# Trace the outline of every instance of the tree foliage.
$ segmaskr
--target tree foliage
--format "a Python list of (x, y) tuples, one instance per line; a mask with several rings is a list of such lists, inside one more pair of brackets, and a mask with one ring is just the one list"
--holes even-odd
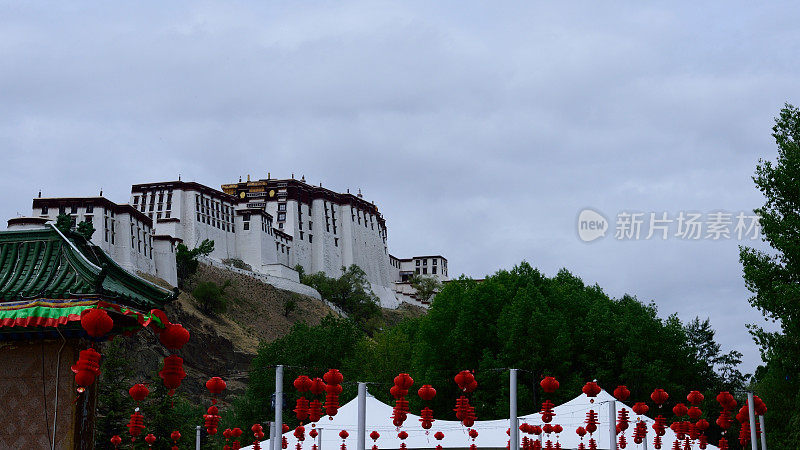
[(437, 278), (430, 276), (418, 276), (416, 275), (411, 278), (410, 282), (411, 286), (415, 289), (418, 300), (425, 303), (429, 302), (434, 295), (440, 290), (442, 285)]
[(192, 291), (192, 295), (196, 301), (201, 311), (207, 315), (211, 315), (224, 313), (227, 309), (227, 299), (225, 291), (231, 284), (231, 280), (227, 280), (221, 285), (211, 281), (200, 281)]
[(77, 232), (81, 235), (88, 241), (90, 241), (92, 236), (96, 230), (91, 222), (83, 221), (77, 224)]
[(377, 318), (381, 314), (378, 297), (372, 291), (365, 272), (358, 265), (352, 265), (346, 268), (342, 266), (342, 275), (338, 278), (329, 277), (323, 272), (306, 275), (300, 271), (300, 282), (314, 288), (321, 294), (322, 298), (341, 308), (357, 322), (365, 326), (372, 332), (375, 326), (366, 326), (375, 323), (372, 319)]
[(800, 437), (800, 349), (800, 263), (800, 109), (788, 104), (780, 112), (771, 131), (779, 150), (776, 162), (759, 160), (753, 180), (765, 199), (764, 205), (755, 211), (759, 218), (764, 240), (771, 248), (770, 252), (744, 247), (740, 247), (740, 259), (747, 288), (754, 294), (750, 299), (751, 304), (780, 326), (780, 332), (769, 332), (755, 325), (749, 325), (751, 333), (760, 347), (762, 358), (767, 364), (756, 371), (756, 389), (771, 409), (781, 411), (780, 415), (770, 414), (766, 416), (770, 448), (794, 448)]
[(199, 246), (190, 250), (184, 243), (178, 243), (176, 250), (176, 267), (179, 287), (183, 289), (187, 279), (194, 274), (197, 270), (199, 262), (197, 258), (200, 256), (205, 256), (211, 253), (214, 249), (214, 240), (204, 239)]

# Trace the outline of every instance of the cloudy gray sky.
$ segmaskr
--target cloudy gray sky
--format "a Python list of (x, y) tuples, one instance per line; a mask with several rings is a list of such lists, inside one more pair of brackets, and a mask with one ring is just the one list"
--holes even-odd
[(0, 161), (0, 219), (30, 212), (31, 199), (40, 188), (46, 196), (94, 195), (101, 189), (113, 200), (126, 202), (131, 184), (181, 177), (217, 187), (249, 173), (252, 177), (304, 175), (309, 182), (338, 190), (362, 188), (366, 198), (377, 203), (388, 222), (390, 251), (397, 256), (440, 253), (449, 257), (451, 271), (479, 277), (526, 260), (551, 275), (563, 266), (616, 297), (626, 293), (657, 303), (662, 317), (676, 312), (683, 318), (710, 317), (726, 350), (737, 349), (745, 354), (745, 370), (752, 370), (761, 359), (743, 324), (759, 321), (760, 314), (748, 305), (735, 240), (615, 241), (613, 233), (589, 245), (578, 240), (575, 221), (581, 208), (592, 207), (614, 221), (618, 212), (748, 211), (762, 203), (750, 177), (759, 158), (775, 159), (776, 151), (769, 129), (783, 102), (798, 102), (799, 7), (794, 2), (713, 2), (572, 2), (548, 3), (454, 2), (102, 2), (4, 2), (0, 2)]

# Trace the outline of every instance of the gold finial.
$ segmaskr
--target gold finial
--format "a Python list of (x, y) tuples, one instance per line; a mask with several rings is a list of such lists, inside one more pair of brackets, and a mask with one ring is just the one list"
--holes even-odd
[(247, 178), (247, 182), (250, 182), (250, 176), (248, 173)]

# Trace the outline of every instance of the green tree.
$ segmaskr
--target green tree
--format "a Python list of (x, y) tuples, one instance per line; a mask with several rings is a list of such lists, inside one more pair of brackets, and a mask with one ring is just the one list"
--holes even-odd
[(747, 288), (754, 294), (748, 301), (762, 312), (766, 318), (778, 323), (781, 331), (771, 332), (754, 325), (748, 326), (761, 350), (761, 355), (766, 365), (756, 371), (756, 389), (771, 409), (780, 411), (780, 415), (768, 414), (766, 418), (770, 448), (794, 448), (800, 437), (800, 334), (800, 188), (800, 110), (787, 103), (775, 120), (772, 133), (778, 148), (777, 162), (759, 160), (753, 180), (765, 199), (764, 205), (756, 209), (764, 239), (770, 248), (769, 252), (740, 246), (740, 259)]
[(231, 285), (231, 280), (227, 280), (221, 285), (211, 281), (206, 282), (202, 281), (198, 282), (196, 286), (192, 291), (192, 295), (203, 313), (209, 315), (224, 313), (227, 309), (227, 299), (224, 291)]
[(418, 276), (416, 275), (411, 278), (410, 282), (411, 286), (415, 289), (418, 300), (424, 303), (428, 303), (432, 298), (441, 288), (441, 282), (439, 282), (437, 278), (430, 276)]
[(92, 236), (96, 230), (91, 222), (83, 221), (77, 224), (77, 232), (83, 236), (87, 241), (90, 241)]
[(324, 272), (320, 272), (308, 275), (302, 274), (301, 282), (314, 288), (319, 292), (323, 299), (327, 300), (340, 307), (369, 332), (373, 332), (377, 327), (377, 323), (371, 319), (377, 318), (381, 313), (378, 298), (372, 291), (365, 272), (358, 265), (342, 268), (342, 275), (338, 278), (328, 277)]
[(199, 246), (190, 250), (184, 243), (178, 243), (176, 251), (176, 267), (179, 287), (183, 290), (186, 280), (194, 274), (197, 270), (199, 263), (197, 259), (200, 256), (205, 256), (211, 253), (214, 248), (214, 240), (204, 239)]
[(56, 222), (55, 226), (63, 233), (69, 232), (73, 227), (73, 220), (71, 216), (67, 214), (63, 213), (57, 216)]
[(121, 436), (134, 408), (133, 401), (127, 393), (132, 384), (133, 369), (126, 358), (125, 351), (120, 344), (122, 339), (115, 339), (103, 345), (102, 354), (101, 375), (98, 381), (97, 419), (95, 426), (95, 442), (97, 448), (106, 448), (111, 437), (117, 434)]

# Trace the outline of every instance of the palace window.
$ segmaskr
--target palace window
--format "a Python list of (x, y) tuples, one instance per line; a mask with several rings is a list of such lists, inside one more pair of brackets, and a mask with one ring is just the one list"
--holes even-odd
[(286, 203), (279, 203), (278, 206), (278, 211), (286, 211)]
[(435, 266), (433, 267), (432, 268), (432, 274), (437, 274), (437, 267)]
[(313, 235), (311, 234), (308, 235), (309, 239), (309, 243), (313, 242)]
[(86, 208), (85, 212), (88, 213), (93, 213), (93, 205), (89, 204), (91, 205), (87, 205)]
[(334, 243), (336, 247), (338, 247), (338, 243), (339, 239), (338, 238), (334, 238)]
[(48, 214), (48, 208), (47, 206), (43, 206), (41, 209), (41, 213), (44, 215)]

